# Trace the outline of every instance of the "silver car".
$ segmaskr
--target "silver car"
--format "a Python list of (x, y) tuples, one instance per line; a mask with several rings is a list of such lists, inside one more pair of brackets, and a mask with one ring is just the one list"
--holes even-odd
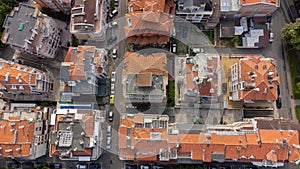
[(107, 137), (107, 140), (106, 149), (109, 150), (111, 149), (111, 137)]

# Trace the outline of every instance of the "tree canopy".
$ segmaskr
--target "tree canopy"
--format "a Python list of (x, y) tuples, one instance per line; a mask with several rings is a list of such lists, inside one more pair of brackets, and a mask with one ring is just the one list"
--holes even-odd
[(286, 25), (282, 30), (282, 37), (285, 42), (289, 45), (297, 49), (298, 50), (300, 50), (300, 18), (298, 18), (295, 23), (291, 23)]
[(0, 27), (1, 25), (0, 31), (1, 29), (0, 34), (0, 36), (2, 36), (3, 28), (2, 26), (7, 14), (9, 14), (11, 10), (12, 10), (14, 6), (18, 5), (18, 4), (17, 0), (0, 0)]

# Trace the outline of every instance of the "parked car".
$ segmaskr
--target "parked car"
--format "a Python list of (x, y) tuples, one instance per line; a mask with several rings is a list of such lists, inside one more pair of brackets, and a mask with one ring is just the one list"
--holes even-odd
[(268, 16), (267, 18), (267, 22), (271, 23), (272, 21), (272, 16)]
[(17, 59), (12, 59), (12, 62), (20, 64), (24, 63), (20, 60), (18, 59)]
[(58, 163), (52, 163), (48, 166), (50, 166), (50, 168), (58, 169), (62, 168), (62, 164)]
[(150, 169), (150, 166), (146, 165), (141, 165), (140, 169)]
[(80, 163), (79, 162), (76, 166), (77, 169), (87, 169), (87, 164)]
[(114, 95), (110, 95), (110, 104), (114, 104)]
[(162, 166), (153, 166), (152, 169), (164, 169), (164, 167)]
[(112, 149), (111, 148), (111, 137), (107, 137), (106, 148), (108, 150)]
[(278, 109), (281, 109), (282, 107), (282, 101), (281, 97), (278, 97), (277, 101), (276, 99), (276, 105)]
[(117, 21), (112, 22), (108, 23), (108, 27), (110, 28), (115, 27), (119, 26), (118, 25)]
[(7, 163), (7, 168), (17, 169), (20, 168), (20, 163), (17, 163), (13, 162), (11, 163)]
[(187, 37), (188, 29), (186, 28), (183, 29), (182, 38), (186, 38)]
[(96, 163), (92, 163), (89, 165), (89, 169), (101, 169), (101, 165)]
[(117, 50), (118, 49), (114, 48), (112, 54), (112, 58), (115, 59), (117, 58)]
[(137, 165), (130, 165), (126, 164), (125, 169), (137, 169)]
[(115, 94), (115, 84), (111, 84), (111, 94)]
[(117, 7), (119, 7), (119, 0), (115, 0), (114, 2), (114, 6)]
[(114, 113), (115, 112), (111, 111), (110, 110), (108, 118), (111, 123), (113, 121)]
[(274, 33), (270, 32), (269, 37), (269, 42), (272, 43), (274, 39), (273, 34)]
[(114, 70), (111, 74), (111, 82), (115, 82), (116, 80), (116, 72)]
[(172, 36), (175, 37), (176, 35), (176, 29), (174, 25), (173, 30)]
[(107, 127), (107, 136), (112, 136), (112, 127), (113, 126), (109, 125)]
[(110, 19), (111, 18), (115, 17), (118, 13), (118, 10), (114, 9), (109, 15)]
[(280, 95), (280, 87), (281, 86), (277, 85), (277, 93), (279, 97)]
[(171, 51), (172, 53), (176, 53), (177, 49), (177, 46), (175, 42), (173, 45), (172, 43)]

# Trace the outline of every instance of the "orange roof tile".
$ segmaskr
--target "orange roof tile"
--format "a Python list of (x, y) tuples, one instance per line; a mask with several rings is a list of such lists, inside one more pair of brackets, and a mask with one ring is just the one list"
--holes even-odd
[(278, 0), (240, 0), (240, 4), (243, 5), (254, 4), (259, 3), (274, 4), (274, 5), (278, 3)]
[[(132, 43), (139, 43), (143, 45), (156, 42), (160, 42), (164, 43), (169, 41), (169, 37), (172, 33), (174, 25), (173, 21), (175, 17), (170, 17), (169, 14), (175, 15), (175, 3), (171, 0), (144, 0), (138, 1), (134, 0), (130, 0), (127, 7), (132, 8), (132, 12), (126, 14), (127, 21), (131, 20), (130, 21), (130, 26), (129, 23), (124, 27), (126, 37), (137, 36), (139, 38), (128, 40)], [(143, 11), (140, 10), (143, 9)]]
[[(280, 81), (279, 77), (276, 77), (277, 69), (276, 71), (276, 66), (273, 59), (264, 59), (259, 56), (253, 56), (252, 58), (248, 58), (242, 59), (239, 61), (240, 71), (239, 82), (245, 82), (245, 89), (243, 90), (239, 90), (239, 95), (241, 99), (248, 100), (276, 100), (278, 96), (277, 91), (277, 85), (279, 85)], [(258, 90), (253, 90), (256, 88)], [(273, 77), (271, 78), (268, 77)]]

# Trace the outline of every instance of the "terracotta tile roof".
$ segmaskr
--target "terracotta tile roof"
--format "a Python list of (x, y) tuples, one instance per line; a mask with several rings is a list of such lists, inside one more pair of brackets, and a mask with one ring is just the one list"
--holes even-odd
[(143, 124), (144, 122), (144, 115), (140, 114), (136, 114), (133, 119), (134, 123)]
[[(159, 155), (162, 150), (177, 150), (177, 156), (184, 158), (188, 158), (192, 160), (199, 160), (205, 162), (211, 162), (213, 158), (228, 159), (234, 159), (247, 162), (254, 161), (270, 160), (276, 162), (282, 162), (286, 160), (295, 161), (300, 158), (298, 131), (290, 130), (261, 130), (250, 132), (240, 132), (230, 133), (232, 132), (208, 133), (168, 134), (166, 129), (134, 127), (134, 124), (127, 128), (124, 124), (119, 129), (120, 158), (125, 160), (148, 161), (159, 161), (155, 155)], [(151, 139), (151, 132), (159, 132), (162, 136), (160, 140)], [(127, 143), (131, 144), (127, 148)]]
[[(79, 46), (77, 49), (73, 47), (70, 47), (64, 62), (69, 62), (71, 63), (70, 70), (70, 79), (73, 80), (86, 80), (84, 66), (85, 59), (84, 61), (85, 53), (87, 51), (95, 51), (96, 48), (93, 46)], [(90, 56), (90, 60), (91, 58), (93, 56)]]
[(157, 154), (148, 155), (144, 154), (137, 154), (136, 159), (139, 161), (157, 161), (157, 156), (156, 158)]
[(134, 122), (133, 120), (124, 118), (121, 118), (121, 122), (122, 126), (131, 127), (133, 127), (135, 123)]
[(135, 52), (126, 52), (124, 56), (124, 63), (126, 67), (123, 72), (124, 74), (133, 73), (137, 73), (150, 72), (156, 74), (161, 74), (167, 76), (168, 74), (168, 72), (166, 70), (167, 58), (165, 53), (153, 53), (147, 56), (145, 56), (139, 53)]
[(151, 86), (152, 86), (152, 73), (146, 72), (145, 73), (141, 73), (137, 75), (137, 86), (141, 87), (146, 86), (144, 87)]
[[(239, 82), (245, 81), (245, 89), (243, 90), (239, 90), (239, 94), (241, 99), (246, 100), (276, 100), (278, 96), (277, 91), (277, 85), (279, 85), (280, 81), (279, 77), (276, 76), (277, 73), (276, 66), (273, 59), (268, 59), (262, 58), (259, 56), (254, 56), (251, 58), (245, 58), (240, 60), (239, 63), (240, 68), (239, 77)], [(253, 74), (253, 78), (251, 78), (251, 74)], [(256, 88), (258, 90), (253, 90)]]
[[(17, 91), (24, 92), (24, 93), (32, 91), (32, 89), (30, 89), (29, 85), (36, 86), (37, 86), (37, 78), (40, 78), (47, 81), (52, 81), (49, 78), (48, 74), (43, 74), (45, 73), (37, 69), (35, 69), (31, 67), (18, 64), (0, 59), (0, 83), (2, 87), (0, 87), (4, 89), (7, 91)], [(42, 91), (44, 89), (36, 87), (36, 90), (38, 90)], [(17, 88), (15, 89), (11, 88), (13, 84)], [(8, 77), (6, 82), (6, 76)], [(21, 87), (22, 85), (23, 89)], [(46, 88), (45, 91), (47, 91)]]
[[(175, 12), (175, 5), (174, 1), (170, 0), (143, 0), (139, 1), (135, 0), (130, 0), (128, 3), (128, 8), (132, 8), (132, 12), (127, 13), (126, 16), (127, 23), (124, 29), (126, 37), (129, 37), (129, 42), (132, 43), (138, 43), (143, 45), (151, 43), (164, 43), (169, 41), (169, 36), (172, 34), (174, 25), (173, 21), (175, 17), (170, 17), (169, 13), (174, 16)], [(131, 39), (130, 37), (135, 37)], [(143, 9), (143, 11), (140, 10)]]
[(259, 3), (274, 4), (274, 5), (278, 3), (279, 0), (240, 0), (240, 4), (243, 5), (254, 4)]
[[(29, 156), (30, 154), (30, 145), (32, 144), (34, 137), (34, 128), (35, 124), (34, 122), (30, 122), (26, 120), (16, 120), (21, 118), (16, 117), (11, 117), (11, 120), (1, 120), (0, 122), (0, 126), (6, 126), (0, 128), (0, 135), (6, 137), (0, 137), (0, 147), (2, 147), (2, 151), (1, 152), (2, 156), (8, 157), (9, 156), (19, 157), (24, 156)], [(18, 148), (22, 148), (19, 151)]]
[(119, 136), (119, 143), (118, 145), (120, 149), (125, 148), (126, 148), (126, 143), (127, 131), (127, 127), (123, 126), (121, 126), (120, 125), (118, 134)]

